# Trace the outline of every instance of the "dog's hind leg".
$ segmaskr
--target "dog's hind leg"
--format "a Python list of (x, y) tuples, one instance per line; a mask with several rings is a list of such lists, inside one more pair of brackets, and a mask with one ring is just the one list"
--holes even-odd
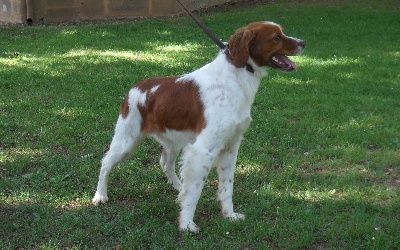
[(92, 201), (93, 204), (97, 205), (108, 201), (107, 190), (107, 184), (109, 175), (113, 167), (117, 166), (117, 165), (131, 156), (141, 137), (140, 130), (140, 118), (139, 121), (130, 117), (124, 118), (120, 116), (117, 122), (114, 136), (109, 149), (105, 156), (102, 160), (102, 164), (99, 176), (99, 179), (96, 192)]
[(178, 191), (180, 191), (181, 187), (181, 182), (177, 176), (175, 170), (175, 164), (176, 158), (180, 150), (181, 149), (179, 149), (172, 145), (167, 145), (169, 146), (163, 146), (163, 149), (160, 160), (160, 164), (168, 179), (168, 183), (172, 183), (173, 187)]

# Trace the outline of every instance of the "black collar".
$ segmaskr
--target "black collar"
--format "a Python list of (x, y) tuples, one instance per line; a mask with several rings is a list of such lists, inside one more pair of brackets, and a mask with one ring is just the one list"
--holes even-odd
[(249, 70), (249, 72), (254, 74), (254, 69), (250, 64), (246, 63), (245, 67), (248, 72)]
[[(228, 60), (232, 65), (233, 63), (233, 59), (231, 54), (230, 53), (228, 48), (226, 46), (226, 48), (222, 50), (221, 48), (222, 54), (223, 52), (226, 56)], [(254, 70), (253, 66), (248, 63), (246, 63), (244, 67), (247, 71), (253, 74), (254, 74)]]

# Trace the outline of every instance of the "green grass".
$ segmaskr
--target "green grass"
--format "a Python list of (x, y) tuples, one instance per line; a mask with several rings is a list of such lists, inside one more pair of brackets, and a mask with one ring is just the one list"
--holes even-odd
[(200, 16), (217, 35), (225, 40), (238, 28), (257, 20), (272, 20), (281, 24), (288, 35), (307, 39), (307, 48), (304, 54), (295, 58), (300, 72), (288, 74), (272, 70), (262, 83), (252, 111), (254, 120), (242, 144), (236, 170), (234, 202), (238, 211), (245, 213), (248, 218), (242, 223), (233, 223), (221, 218), (216, 197), (216, 173), (212, 172), (206, 184), (194, 218), (201, 229), (199, 236), (178, 232), (176, 219), (179, 213), (175, 192), (158, 166), (160, 148), (152, 140), (146, 140), (138, 150), (137, 157), (115, 169), (111, 176), (109, 189), (110, 203), (95, 208), (90, 202), (95, 190), (102, 154), (111, 139), (120, 104), (128, 89), (136, 82), (150, 76), (179, 75), (200, 67), (215, 57), (218, 49), (189, 18), (183, 17), (103, 24), (82, 24), (66, 26), (12, 26), (0, 29), (0, 249), (111, 249), (120, 246), (127, 249), (400, 249), (400, 80), (399, 1), (369, 1), (354, 3), (308, 4), (279, 3)]

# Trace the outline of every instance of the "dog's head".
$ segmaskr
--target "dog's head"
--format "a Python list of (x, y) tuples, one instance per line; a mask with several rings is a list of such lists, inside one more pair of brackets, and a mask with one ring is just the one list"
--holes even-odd
[(295, 64), (286, 56), (293, 56), (302, 53), (307, 43), (303, 40), (286, 36), (283, 31), (280, 25), (272, 22), (254, 22), (242, 28), (238, 29), (234, 35), (230, 39), (228, 43), (229, 51), (232, 57), (233, 64), (237, 67), (240, 68), (245, 66), (249, 59), (250, 56), (259, 67), (267, 66), (288, 72), (298, 69)]

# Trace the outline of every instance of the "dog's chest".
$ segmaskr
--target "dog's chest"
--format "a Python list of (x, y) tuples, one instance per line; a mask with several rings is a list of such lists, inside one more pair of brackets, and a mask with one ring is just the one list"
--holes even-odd
[(235, 120), (235, 123), (238, 124), (246, 123), (245, 121), (250, 118), (250, 113), (252, 104), (253, 104), (255, 93), (251, 93), (249, 94), (244, 91), (238, 86), (234, 86), (220, 85), (217, 84), (207, 87), (202, 94), (202, 101), (204, 104), (206, 114), (209, 118), (214, 117), (218, 120)]

